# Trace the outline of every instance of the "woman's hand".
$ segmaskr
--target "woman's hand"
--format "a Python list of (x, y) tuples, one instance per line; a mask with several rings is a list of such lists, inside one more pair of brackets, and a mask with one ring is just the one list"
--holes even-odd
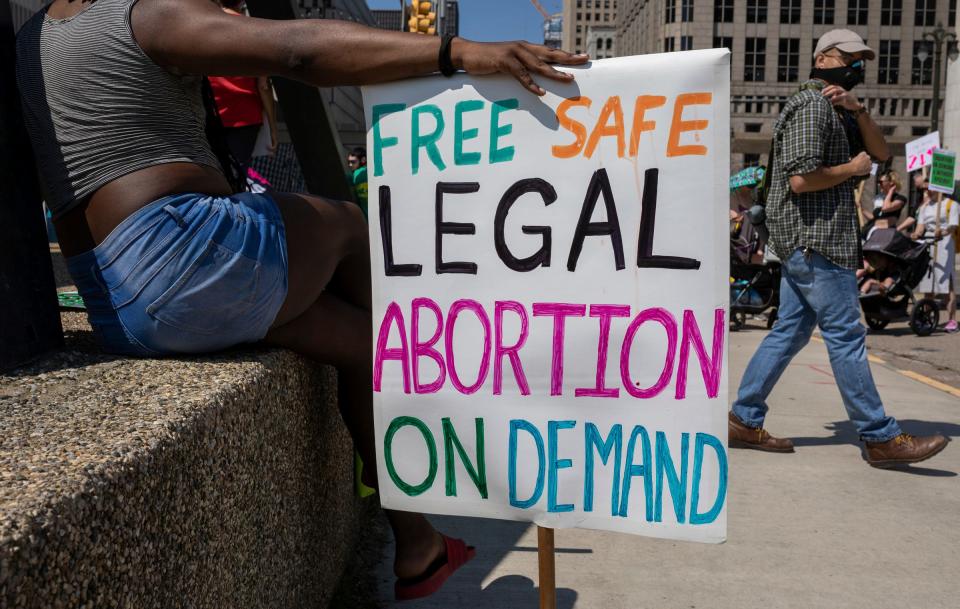
[(533, 76), (538, 75), (564, 83), (573, 81), (575, 76), (557, 70), (549, 64), (568, 65), (581, 65), (589, 62), (589, 56), (585, 54), (574, 55), (565, 51), (550, 49), (545, 46), (524, 42), (482, 43), (456, 38), (451, 43), (451, 58), (455, 67), (462, 69), (472, 75), (481, 75), (499, 73), (510, 74), (529, 90), (538, 95), (544, 95), (545, 91), (535, 81)]
[(933, 235), (935, 240), (940, 240), (943, 235), (944, 234), (940, 227), (936, 228)]

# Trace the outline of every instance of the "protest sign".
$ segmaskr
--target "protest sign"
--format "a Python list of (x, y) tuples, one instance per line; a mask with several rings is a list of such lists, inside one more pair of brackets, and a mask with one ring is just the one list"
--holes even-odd
[(933, 150), (940, 147), (939, 131), (935, 131), (914, 140), (907, 142), (905, 151), (906, 153), (906, 166), (907, 172), (918, 170), (931, 164)]
[(935, 149), (932, 154), (932, 158), (931, 171), (929, 179), (929, 190), (946, 194), (954, 193), (955, 185), (956, 153), (951, 151)]
[(385, 507), (403, 510), (524, 520), (555, 528), (575, 526), (719, 543), (726, 535), (727, 449), (727, 360), (729, 120), (729, 52), (721, 49), (603, 60), (573, 71), (577, 81), (564, 84), (538, 79), (548, 94), (539, 99), (508, 77), (432, 77), (364, 88), (364, 104), (369, 128), (371, 249), (373, 276), (374, 403), (381, 501)]

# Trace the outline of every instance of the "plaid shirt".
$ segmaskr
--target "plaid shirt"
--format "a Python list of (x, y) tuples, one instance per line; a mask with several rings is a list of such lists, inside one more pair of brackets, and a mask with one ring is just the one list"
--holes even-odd
[(824, 190), (797, 194), (790, 190), (788, 177), (809, 173), (823, 166), (836, 166), (850, 161), (849, 145), (841, 120), (829, 101), (822, 95), (823, 81), (810, 80), (788, 100), (775, 126), (774, 164), (767, 204), (767, 223), (770, 235), (769, 243), (780, 258), (785, 260), (798, 248), (810, 248), (841, 267), (854, 270), (862, 267), (862, 255), (854, 192), (855, 178)]

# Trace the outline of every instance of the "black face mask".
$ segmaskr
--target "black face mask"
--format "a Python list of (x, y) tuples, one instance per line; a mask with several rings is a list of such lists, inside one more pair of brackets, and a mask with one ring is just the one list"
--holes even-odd
[(844, 66), (832, 68), (812, 68), (810, 77), (823, 80), (831, 84), (837, 85), (848, 91), (852, 90), (856, 85), (864, 82), (865, 68), (865, 63), (861, 60), (857, 60), (849, 66)]

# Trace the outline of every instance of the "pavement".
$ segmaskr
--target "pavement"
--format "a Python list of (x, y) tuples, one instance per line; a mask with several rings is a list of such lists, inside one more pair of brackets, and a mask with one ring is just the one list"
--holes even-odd
[[(954, 443), (934, 459), (899, 471), (870, 468), (863, 459), (855, 432), (846, 418), (823, 343), (815, 340), (797, 356), (771, 396), (767, 427), (775, 434), (794, 438), (796, 454), (774, 454), (731, 449), (727, 542), (718, 546), (669, 541), (612, 533), (576, 529), (556, 531), (557, 608), (562, 609), (815, 609), (886, 609), (905, 605), (922, 609), (956, 609), (960, 602), (960, 444)], [(513, 609), (538, 607), (536, 527), (523, 523), (451, 517), (431, 517), (440, 530), (478, 545), (478, 555), (431, 598), (397, 605), (407, 609)], [(898, 365), (873, 354), (873, 372), (883, 398), (906, 431), (917, 435), (939, 432), (956, 439), (960, 436), (960, 392), (929, 376), (930, 365), (911, 377)], [(730, 385), (732, 398), (747, 362), (766, 332), (758, 327), (730, 334)], [(392, 598), (392, 551), (390, 547), (377, 569), (381, 600)]]

